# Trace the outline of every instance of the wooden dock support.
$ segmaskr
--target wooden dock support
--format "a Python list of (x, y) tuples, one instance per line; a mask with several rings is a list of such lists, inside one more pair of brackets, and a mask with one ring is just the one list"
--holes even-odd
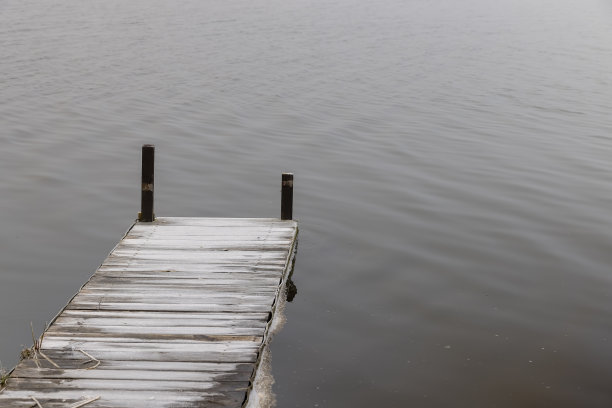
[(293, 174), (291, 173), (282, 173), (282, 182), (281, 205), (281, 220), (293, 220)]
[(151, 222), (155, 219), (154, 210), (154, 167), (155, 145), (146, 144), (142, 146), (142, 171), (141, 194), (141, 211), (139, 215), (139, 221), (144, 222)]

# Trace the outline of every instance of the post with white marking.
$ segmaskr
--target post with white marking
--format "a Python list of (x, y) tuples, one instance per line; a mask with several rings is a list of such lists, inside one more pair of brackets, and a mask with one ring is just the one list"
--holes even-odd
[(151, 222), (155, 219), (154, 212), (154, 165), (155, 145), (146, 144), (142, 146), (142, 173), (141, 196), (141, 211), (139, 215), (139, 221), (144, 222)]
[(282, 183), (281, 206), (281, 220), (292, 220), (293, 198), (293, 173), (282, 173)]

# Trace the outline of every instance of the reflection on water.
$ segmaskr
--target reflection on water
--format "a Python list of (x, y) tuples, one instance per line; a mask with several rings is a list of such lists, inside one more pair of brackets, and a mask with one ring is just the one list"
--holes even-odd
[(292, 279), (301, 289), (286, 312), (288, 323), (272, 342), (274, 387), (279, 407), (529, 406), (612, 407), (612, 297), (612, 209), (611, 190), (612, 30), (610, 4), (603, 0), (461, 0), (374, 0), (148, 1), (6, 0), (0, 3), (0, 125), (3, 145), (0, 154), (0, 357), (3, 367), (14, 366), (22, 345), (30, 345), (29, 321), (42, 328), (90, 276), (135, 217), (139, 206), (139, 153), (142, 143), (155, 143), (158, 149), (156, 214), (172, 216), (278, 217), (278, 173), (288, 169), (300, 177), (293, 212), (300, 222), (300, 259)]

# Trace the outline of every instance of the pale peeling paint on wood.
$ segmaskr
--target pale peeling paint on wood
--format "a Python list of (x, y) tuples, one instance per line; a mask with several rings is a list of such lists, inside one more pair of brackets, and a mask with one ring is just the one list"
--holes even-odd
[(101, 398), (86, 404), (87, 408), (242, 407), (254, 376), (283, 279), (287, 276), (297, 234), (297, 224), (293, 221), (281, 221), (277, 219), (201, 218), (159, 218), (151, 223), (136, 223), (91, 278), (58, 316), (46, 331), (40, 350), (53, 362), (40, 357), (39, 361), (23, 360), (13, 371), (0, 398), (0, 406), (10, 408), (33, 407), (33, 395), (45, 408), (66, 407), (97, 396)]

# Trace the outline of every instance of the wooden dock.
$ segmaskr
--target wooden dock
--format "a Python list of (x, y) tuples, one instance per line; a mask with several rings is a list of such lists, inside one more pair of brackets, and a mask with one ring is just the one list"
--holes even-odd
[(185, 407), (242, 407), (251, 385), (283, 280), (290, 268), (297, 231), (297, 224), (292, 220), (261, 219), (159, 218), (152, 222), (135, 224), (84, 286), (46, 330), (37, 359), (22, 360), (12, 374), (0, 398), (0, 407), (38, 407), (36, 400), (43, 408), (72, 407), (98, 397), (84, 406), (88, 408)]
[(243, 407), (248, 401), (268, 335), (293, 260), (297, 236), (297, 223), (292, 220), (293, 175), (282, 174), (281, 219), (201, 218), (155, 218), (153, 207), (153, 146), (146, 144), (143, 148), (142, 203), (139, 218), (94, 274), (56, 317), (11, 374), (0, 394), (0, 408), (137, 408), (176, 407)]

